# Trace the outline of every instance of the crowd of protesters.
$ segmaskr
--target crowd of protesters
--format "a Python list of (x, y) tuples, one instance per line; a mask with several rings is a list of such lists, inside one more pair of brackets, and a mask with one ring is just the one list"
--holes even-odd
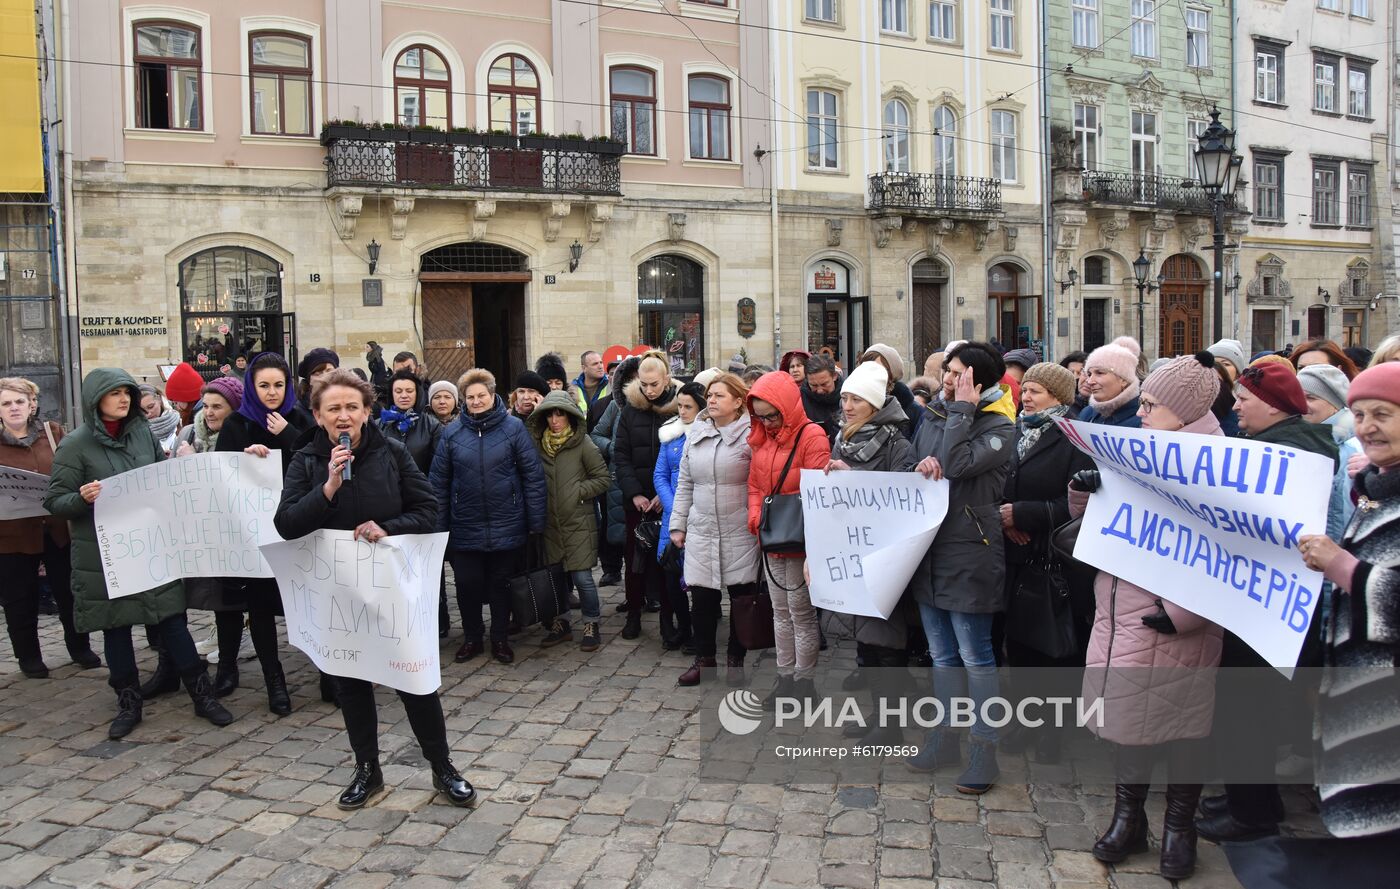
[[(141, 723), (143, 701), (185, 687), (198, 717), (226, 726), (234, 717), (219, 701), (239, 687), (238, 650), (247, 626), (273, 714), (293, 710), (277, 648), (281, 600), (274, 580), (176, 581), (133, 596), (108, 599), (92, 516), (103, 478), (159, 461), (218, 451), (280, 456), (284, 487), (275, 525), (288, 539), (329, 527), (372, 541), (394, 534), (445, 531), (461, 624), (457, 663), (488, 655), (504, 665), (515, 661), (508, 581), (532, 561), (561, 565), (573, 592), (543, 629), (545, 648), (575, 639), (571, 608), (581, 609), (579, 647), (591, 653), (605, 644), (598, 586), (624, 586), (622, 640), (639, 639), (645, 613), (658, 613), (658, 643), (693, 658), (676, 682), (691, 687), (716, 677), (720, 618), (730, 602), (724, 681), (744, 685), (746, 648), (738, 633), (737, 602), (764, 594), (771, 600), (778, 697), (812, 698), (825, 639), (800, 550), (766, 551), (763, 526), (768, 499), (797, 492), (801, 470), (914, 472), (949, 483), (949, 511), (891, 617), (854, 620), (858, 668), (843, 688), (866, 686), (865, 668), (891, 668), (914, 690), (917, 664), (931, 667), (931, 693), (941, 701), (966, 696), (979, 706), (1040, 666), (1082, 671), (1084, 696), (1103, 698), (1105, 720), (1090, 729), (1115, 750), (1117, 780), (1112, 818), (1091, 851), (1100, 861), (1117, 862), (1148, 848), (1147, 801), (1155, 761), (1167, 762), (1160, 873), (1181, 880), (1195, 869), (1197, 836), (1224, 842), (1275, 835), (1285, 816), (1269, 750), (1309, 742), (1222, 668), (1268, 666), (1242, 639), (1164, 596), (1082, 564), (1064, 564), (1073, 629), (1068, 649), (1051, 651), (1012, 614), (1019, 599), (1050, 580), (1051, 539), (1100, 489), (1098, 470), (1057, 427), (1056, 419), (1206, 436), (1239, 436), (1323, 455), (1335, 466), (1325, 534), (1301, 538), (1302, 558), (1330, 581), (1298, 665), (1324, 667), (1396, 660), (1400, 644), (1400, 336), (1387, 339), (1372, 356), (1322, 340), (1248, 359), (1240, 342), (1225, 339), (1197, 354), (1150, 362), (1134, 339), (1123, 338), (1050, 364), (1029, 348), (1005, 352), (994, 343), (955, 341), (930, 357), (909, 383), (898, 351), (878, 342), (845, 372), (827, 353), (787, 352), (777, 368), (736, 363), (677, 380), (664, 353), (650, 352), (605, 365), (599, 352), (584, 352), (572, 380), (562, 357), (550, 352), (504, 389), (489, 371), (473, 368), (456, 380), (429, 381), (415, 354), (401, 352), (386, 366), (378, 343), (367, 348), (368, 373), (344, 369), (334, 350), (314, 348), (293, 369), (276, 353), (239, 356), (239, 369), (207, 381), (182, 363), (160, 391), (116, 369), (95, 369), (83, 380), (83, 423), (71, 432), (38, 419), (37, 386), (20, 378), (0, 378), (0, 465), (50, 475), (46, 517), (0, 522), (6, 625), (23, 675), (47, 677), (36, 628), (44, 587), (54, 598), (71, 660), (85, 669), (102, 666), (88, 635), (99, 631), (118, 708), (108, 734), (120, 739)], [(1323, 680), (1320, 695), (1321, 774), (1337, 758), (1388, 749), (1371, 782), (1321, 785), (1321, 810), (1328, 829), (1343, 838), (1400, 830), (1400, 707), (1391, 684), (1359, 688)], [(945, 726), (928, 732), (906, 764), (916, 772), (955, 768), (957, 790), (980, 795), (999, 780), (998, 750), (1059, 762), (1063, 733), (1053, 728), (1000, 730), (977, 717), (967, 737)], [(373, 685), (322, 674), (321, 698), (342, 708), (357, 769), (339, 804), (356, 809), (381, 789)], [(451, 764), (438, 695), (400, 694), (438, 790), (459, 805), (475, 793)], [(187, 608), (214, 612), (217, 669), (212, 680), (186, 624)], [(131, 631), (141, 624), (157, 654), (155, 675), (141, 684)], [(1214, 759), (1232, 779), (1221, 796), (1203, 797), (1197, 764)], [(1279, 673), (1263, 695), (1273, 702), (1307, 695)], [(847, 733), (874, 744), (897, 740), (884, 727)], [(450, 635), (444, 578), (439, 632)]]

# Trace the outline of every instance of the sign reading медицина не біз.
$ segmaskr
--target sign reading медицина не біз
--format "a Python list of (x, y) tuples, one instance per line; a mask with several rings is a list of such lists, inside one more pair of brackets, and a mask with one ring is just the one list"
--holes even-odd
[(108, 596), (113, 599), (139, 593), (178, 579), (226, 577), (271, 578), (272, 572), (258, 550), (260, 542), (279, 539), (272, 522), (283, 490), (280, 451), (271, 451), (266, 458), (238, 452), (210, 452), (169, 459), (104, 479), (94, 507), (94, 520)]
[(1073, 444), (1096, 461), (1103, 484), (1089, 499), (1074, 554), (1077, 559), (1145, 589), (1233, 632), (1280, 672), (1291, 676), (1320, 595), (1323, 575), (1306, 567), (1297, 546), (1301, 535), (1325, 533), (1328, 504), (1335, 466), (1329, 458), (1284, 446), (1229, 437), (1094, 425), (1058, 419), (1059, 427)]
[(325, 673), (383, 684), (411, 694), (430, 694), (439, 688), (441, 680), (437, 627), (439, 582), (447, 539), (447, 533), (392, 535), (373, 543), (354, 539), (352, 531), (320, 530), (295, 540), (265, 544), (261, 550), (275, 571), (284, 607), (288, 639)]
[(889, 618), (942, 523), (948, 508), (948, 481), (927, 479), (915, 472), (836, 471), (826, 474), (819, 470), (802, 469), (800, 486), (811, 602), (816, 607), (847, 614)]

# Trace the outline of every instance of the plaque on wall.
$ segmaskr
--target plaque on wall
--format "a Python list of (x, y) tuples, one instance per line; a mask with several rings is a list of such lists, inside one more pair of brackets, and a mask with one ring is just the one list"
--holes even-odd
[(753, 299), (745, 297), (737, 301), (737, 328), (740, 335), (746, 338), (752, 337), (756, 331), (756, 305)]
[(366, 307), (379, 307), (383, 305), (383, 279), (371, 278), (362, 279), (362, 305)]

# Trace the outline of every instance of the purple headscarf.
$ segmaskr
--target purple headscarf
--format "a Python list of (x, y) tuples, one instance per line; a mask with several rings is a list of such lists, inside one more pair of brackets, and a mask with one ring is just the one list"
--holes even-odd
[(267, 417), (270, 412), (262, 403), (257, 394), (254, 378), (256, 372), (266, 368), (274, 368), (282, 371), (287, 383), (283, 402), (276, 412), (285, 417), (289, 415), (296, 403), (296, 394), (290, 369), (285, 360), (278, 353), (264, 352), (256, 355), (249, 361), (244, 377), (244, 396), (237, 412), (247, 418), (260, 428), (266, 428)]

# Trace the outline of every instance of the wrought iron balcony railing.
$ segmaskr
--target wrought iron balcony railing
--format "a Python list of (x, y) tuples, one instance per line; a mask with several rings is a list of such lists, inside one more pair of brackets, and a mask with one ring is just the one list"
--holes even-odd
[(871, 211), (894, 211), (983, 218), (1000, 214), (1002, 210), (1001, 181), (997, 179), (886, 171), (869, 176), (869, 206)]
[(548, 194), (621, 195), (620, 152), (610, 143), (528, 137), (480, 136), (477, 144), (455, 144), (447, 138), (460, 135), (403, 131), (404, 138), (394, 138), (391, 130), (349, 136), (328, 134), (322, 139), (327, 148), (328, 186), (389, 186), (412, 188), (506, 191)]
[[(1212, 211), (1213, 204), (1211, 195), (1194, 180), (1167, 176), (1085, 170), (1082, 175), (1084, 198), (1090, 202), (1194, 213), (1209, 215)], [(1236, 209), (1236, 196), (1232, 195), (1226, 201), (1225, 210)]]

